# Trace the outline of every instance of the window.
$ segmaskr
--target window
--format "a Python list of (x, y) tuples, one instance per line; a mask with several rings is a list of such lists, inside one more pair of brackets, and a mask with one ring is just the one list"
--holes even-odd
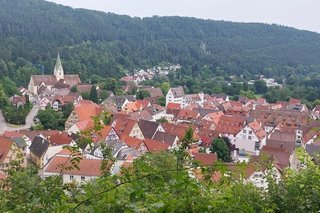
[(252, 136), (248, 136), (248, 139), (251, 140), (252, 138)]
[(255, 150), (259, 150), (260, 148), (260, 143), (261, 142), (257, 141), (255, 143)]
[(243, 130), (243, 133), (247, 133), (247, 131), (245, 130)]
[(74, 180), (74, 176), (72, 175), (70, 175), (70, 180)]
[(85, 181), (85, 176), (81, 176), (81, 181)]
[(246, 139), (246, 135), (243, 135), (243, 139)]
[(252, 134), (252, 131), (249, 131), (249, 134)]

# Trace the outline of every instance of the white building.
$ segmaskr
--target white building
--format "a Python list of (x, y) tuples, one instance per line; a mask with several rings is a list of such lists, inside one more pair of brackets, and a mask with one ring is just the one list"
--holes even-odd
[(258, 155), (263, 146), (266, 145), (266, 133), (261, 126), (257, 121), (254, 121), (245, 126), (236, 136), (235, 139), (235, 145), (239, 150), (243, 150), (252, 154), (254, 154)]
[(45, 178), (46, 177), (56, 175), (61, 175), (63, 180), (63, 184), (73, 182), (75, 182), (79, 184), (93, 180), (102, 175), (100, 168), (102, 161), (103, 160), (97, 159), (88, 159), (84, 158), (80, 160), (78, 164), (77, 163), (78, 168), (76, 168), (66, 169), (72, 165), (70, 161), (69, 154), (58, 154), (52, 158), (48, 164), (44, 167), (43, 172), (41, 176)]
[(166, 96), (166, 105), (167, 107), (168, 103), (177, 103), (181, 105), (182, 107), (186, 107), (186, 99), (184, 90), (182, 86), (179, 87), (171, 88), (170, 88)]

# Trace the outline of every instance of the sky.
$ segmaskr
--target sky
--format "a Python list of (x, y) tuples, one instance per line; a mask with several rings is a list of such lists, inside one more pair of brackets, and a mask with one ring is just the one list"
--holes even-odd
[(274, 24), (278, 24), (316, 32), (320, 33), (320, 0), (47, 0), (75, 8), (84, 8), (133, 16), (144, 17), (156, 15), (163, 16), (171, 16), (175, 15), (201, 18), (206, 19), (220, 20), (242, 22), (256, 22)]

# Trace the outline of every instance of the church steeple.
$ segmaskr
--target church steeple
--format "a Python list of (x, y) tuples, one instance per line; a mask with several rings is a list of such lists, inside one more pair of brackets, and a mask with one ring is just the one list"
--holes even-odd
[(54, 74), (57, 80), (58, 81), (62, 79), (64, 79), (64, 71), (61, 63), (60, 54), (58, 53), (55, 67), (54, 68)]

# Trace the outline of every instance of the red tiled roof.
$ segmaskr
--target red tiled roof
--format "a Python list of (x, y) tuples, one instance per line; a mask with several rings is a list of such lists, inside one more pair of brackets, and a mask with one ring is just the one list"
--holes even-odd
[(150, 104), (150, 101), (143, 99), (145, 100), (136, 100), (137, 103), (141, 104), (141, 105), (143, 109), (147, 108)]
[(9, 152), (13, 143), (10, 139), (2, 136), (0, 136), (0, 163), (3, 163), (5, 159), (6, 159)]
[(97, 116), (101, 114), (102, 112), (102, 107), (96, 104), (91, 101), (82, 100), (79, 104), (75, 105), (74, 112), (78, 115), (79, 119), (79, 121), (87, 120), (94, 116)]
[(194, 159), (195, 161), (199, 161), (201, 165), (206, 166), (214, 164), (218, 159), (217, 155), (216, 154), (208, 153), (193, 153)]
[(4, 137), (13, 138), (20, 138), (24, 136), (24, 135), (19, 132), (13, 131), (5, 131), (3, 135)]
[(88, 130), (94, 126), (94, 121), (91, 119), (86, 119), (88, 120), (83, 120), (76, 123), (75, 124), (80, 131), (87, 130)]
[(141, 139), (136, 138), (128, 136), (129, 137), (125, 137), (124, 142), (126, 144), (130, 147), (135, 149), (139, 149), (143, 143), (143, 140)]
[(181, 104), (177, 103), (173, 103), (169, 102), (166, 107), (166, 109), (181, 109)]
[(195, 119), (199, 116), (198, 112), (190, 110), (181, 109), (178, 114), (177, 118), (183, 120), (188, 120)]
[(125, 118), (120, 118), (114, 121), (115, 123), (114, 128), (117, 133), (120, 137), (125, 136), (131, 135), (130, 134), (134, 126), (137, 122), (133, 120)]
[(273, 157), (277, 162), (278, 166), (282, 169), (289, 166), (289, 163), (290, 153), (287, 152), (286, 149), (279, 147), (272, 147), (267, 145), (263, 147), (260, 153), (260, 155), (265, 155)]
[(70, 137), (69, 136), (67, 132), (60, 132), (55, 134), (54, 134), (50, 136), (49, 141), (50, 142), (52, 146), (64, 145), (68, 145), (74, 140)]
[(266, 133), (259, 123), (256, 121), (249, 123), (249, 126), (253, 131), (259, 140), (262, 140), (266, 135)]
[(147, 139), (143, 140), (143, 141), (149, 152), (158, 152), (168, 150), (169, 146), (169, 145), (163, 142), (156, 141), (151, 139)]
[(75, 175), (92, 176), (101, 176), (102, 172), (100, 170), (101, 160), (93, 159), (81, 159), (79, 163), (78, 164), (79, 169), (75, 168), (70, 170), (64, 169), (61, 168), (71, 166), (70, 159), (69, 157), (59, 156), (55, 156), (50, 160), (48, 164), (45, 168), (44, 171), (48, 173), (54, 173), (59, 174), (59, 173)]
[(244, 126), (246, 121), (245, 117), (237, 116), (222, 115), (218, 123), (215, 130), (220, 133), (224, 133), (236, 135)]

